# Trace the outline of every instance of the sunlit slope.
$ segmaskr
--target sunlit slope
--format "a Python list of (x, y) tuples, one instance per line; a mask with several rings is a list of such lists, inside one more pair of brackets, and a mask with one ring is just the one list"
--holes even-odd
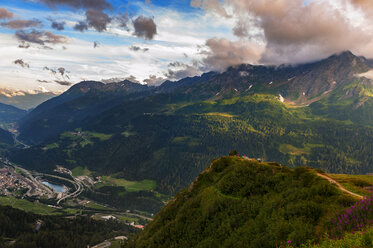
[(188, 187), (176, 195), (175, 199), (168, 204), (145, 229), (142, 233), (131, 242), (129, 247), (278, 247), (281, 243), (286, 244), (289, 240), (292, 245), (299, 245), (310, 241), (315, 242), (323, 238), (325, 225), (329, 222), (329, 218), (341, 209), (350, 205), (358, 199), (342, 191), (328, 181), (317, 175), (318, 172), (313, 169), (301, 167), (293, 170), (276, 163), (261, 163), (255, 160), (232, 156), (214, 160), (210, 166)]

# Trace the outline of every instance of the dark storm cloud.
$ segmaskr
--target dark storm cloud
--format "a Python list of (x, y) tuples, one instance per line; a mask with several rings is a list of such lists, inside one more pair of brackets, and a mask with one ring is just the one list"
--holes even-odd
[(164, 73), (165, 77), (169, 80), (177, 80), (188, 77), (192, 77), (198, 75), (200, 75), (203, 71), (207, 70), (206, 69), (203, 64), (197, 61), (193, 61), (191, 64), (187, 64), (180, 62), (175, 62), (169, 63), (168, 68), (168, 72)]
[(127, 30), (129, 29), (128, 26), (128, 24), (130, 19), (127, 12), (125, 13), (124, 13), (120, 15), (115, 17), (115, 18), (119, 24), (119, 26)]
[(20, 29), (34, 27), (39, 27), (42, 25), (41, 21), (37, 20), (13, 20), (3, 23), (0, 24), (1, 26), (12, 29)]
[(55, 44), (63, 43), (67, 43), (68, 41), (68, 40), (65, 36), (53, 34), (53, 33), (48, 31), (44, 33), (45, 37), (45, 41), (43, 42)]
[[(77, 30), (82, 32), (88, 29), (89, 26), (100, 32), (106, 31), (107, 25), (111, 22), (111, 18), (103, 11), (112, 9), (112, 5), (108, 1), (104, 0), (36, 0), (39, 2), (43, 3), (47, 5), (51, 8), (57, 8), (57, 6), (67, 6), (76, 9), (86, 9), (86, 21), (80, 22), (74, 26), (74, 30)], [(57, 22), (54, 28), (58, 30), (63, 30), (57, 28), (63, 28), (63, 25), (58, 25)]]
[(57, 75), (58, 72), (59, 74), (62, 78), (66, 77), (68, 78), (70, 77), (66, 74), (69, 73), (65, 68), (61, 67), (60, 67), (56, 69), (50, 68), (47, 66), (46, 66), (42, 69), (48, 71), (52, 74), (55, 75)]
[(162, 84), (166, 79), (161, 77), (157, 77), (156, 75), (149, 75), (149, 78), (142, 81), (145, 82), (147, 85), (152, 86), (158, 86)]
[(70, 8), (81, 9), (93, 9), (100, 10), (113, 8), (111, 4), (105, 0), (36, 0), (36, 2), (44, 3), (45, 4), (52, 8), (56, 8), (58, 5), (72, 7)]
[(138, 81), (136, 77), (132, 75), (131, 75), (128, 77), (124, 79), (134, 83), (140, 83), (140, 81)]
[[(112, 8), (112, 6), (108, 1), (104, 0), (32, 0), (34, 1), (46, 4), (47, 5), (52, 8), (56, 8), (58, 5), (72, 7), (70, 8), (83, 9), (95, 9), (99, 10), (110, 9)], [(151, 3), (151, 1), (149, 0), (145, 0), (146, 5)]]
[(4, 8), (0, 8), (0, 19), (10, 19), (14, 17), (14, 13), (11, 12)]
[(42, 83), (51, 83), (51, 81), (43, 80), (37, 80), (37, 82)]
[(98, 31), (99, 32), (106, 31), (107, 26), (111, 21), (112, 19), (105, 13), (101, 11), (90, 9), (92, 10), (87, 10), (86, 13), (87, 22), (88, 26), (92, 27)]
[(145, 52), (149, 51), (149, 48), (142, 48), (138, 46), (133, 45), (133, 47), (132, 45), (129, 49), (132, 51), (136, 51), (134, 52), (140, 51)]
[(177, 61), (176, 62), (172, 62), (168, 64), (168, 67), (180, 67), (185, 65), (186, 64)]
[(64, 30), (64, 25), (67, 23), (63, 22), (52, 21), (51, 26), (52, 28), (57, 30), (59, 31)]
[(56, 75), (57, 71), (46, 66), (42, 69), (50, 72), (52, 73), (50, 74)]
[(61, 67), (57, 68), (58, 69), (53, 69), (46, 66), (43, 69), (50, 72), (54, 77), (55, 78), (53, 81), (39, 80), (38, 80), (39, 82), (50, 83), (54, 82), (60, 85), (65, 86), (69, 86), (73, 84), (69, 81), (70, 79), (70, 77), (66, 74), (68, 73), (65, 68)]
[(249, 22), (246, 22), (239, 20), (236, 24), (234, 28), (233, 29), (233, 34), (238, 37), (247, 37), (249, 36), (248, 23)]
[[(230, 10), (230, 14), (237, 20), (236, 25), (232, 30), (235, 35), (242, 39), (238, 42), (215, 38), (207, 41), (210, 52), (205, 60), (219, 69), (245, 60), (241, 51), (251, 54), (250, 49), (244, 48), (253, 45), (257, 47), (261, 44), (263, 52), (257, 62), (267, 64), (300, 63), (312, 61), (323, 58), (331, 54), (346, 50), (359, 49), (372, 41), (372, 34), (364, 31), (364, 24), (358, 26), (350, 19), (346, 17), (344, 11), (348, 11), (347, 6), (342, 4), (337, 8), (329, 1), (307, 1), (307, 5), (301, 0), (227, 0), (223, 2), (216, 0), (193, 0), (190, 5), (211, 11), (220, 16), (227, 17), (225, 7)], [(351, 2), (367, 11), (373, 8), (372, 0), (345, 0), (346, 3)], [(228, 47), (232, 48), (232, 53), (226, 52)], [(221, 46), (223, 50), (214, 48)], [(216, 58), (221, 62), (214, 60)]]
[(137, 46), (134, 46), (134, 45), (129, 48), (129, 49), (133, 51), (137, 51), (141, 50), (141, 48)]
[(64, 86), (68, 86), (72, 85), (72, 83), (68, 81), (62, 80), (54, 80), (54, 82), (60, 85)]
[(86, 21), (81, 21), (74, 26), (74, 30), (76, 30), (82, 32), (86, 30), (90, 27), (91, 27), (100, 32), (106, 31), (107, 27), (107, 25), (113, 20), (107, 14), (102, 11), (98, 10), (91, 9), (86, 11)]
[(13, 63), (22, 67), (23, 68), (30, 68), (30, 65), (27, 63), (22, 60), (24, 59), (18, 59), (13, 62)]
[(44, 46), (46, 45), (39, 47), (39, 49), (49, 50), (53, 50), (53, 48), (48, 46)]
[(134, 35), (140, 38), (149, 39), (147, 40), (152, 40), (157, 33), (157, 28), (153, 18), (143, 17), (145, 16), (140, 16), (133, 21), (133, 25), (135, 29)]
[(36, 44), (43, 45), (46, 43), (54, 44), (67, 43), (68, 41), (67, 37), (60, 35), (53, 34), (52, 32), (46, 31), (41, 31), (33, 30), (28, 33), (22, 30), (15, 32), (16, 37), (19, 41), (24, 42), (34, 43)]
[(370, 0), (351, 0), (352, 4), (353, 4), (358, 7), (362, 9), (363, 11), (368, 13), (371, 14), (373, 13), (373, 2)]
[(28, 49), (30, 46), (31, 45), (23, 41), (22, 40), (18, 46), (20, 48)]
[(58, 67), (58, 72), (62, 75), (60, 76), (64, 76), (66, 71), (66, 69), (62, 67), (60, 67), (59, 69)]
[(210, 70), (216, 70), (221, 71), (225, 70), (229, 66), (237, 65), (245, 63), (254, 63), (260, 59), (262, 54), (263, 50), (260, 46), (255, 43), (251, 43), (246, 41), (236, 41), (232, 42), (224, 38), (219, 39), (217, 38), (213, 38), (206, 41), (206, 45), (208, 49), (201, 52), (201, 54), (206, 56), (202, 59), (205, 65)]
[(88, 24), (86, 22), (82, 21), (81, 21), (74, 26), (74, 30), (76, 30), (82, 32), (88, 29)]

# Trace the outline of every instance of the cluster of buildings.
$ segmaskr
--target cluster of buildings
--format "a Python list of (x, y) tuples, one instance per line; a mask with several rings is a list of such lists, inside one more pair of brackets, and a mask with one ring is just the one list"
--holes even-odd
[(143, 230), (144, 228), (144, 226), (142, 225), (138, 225), (134, 223), (136, 222), (132, 222), (131, 221), (130, 226), (136, 227), (135, 228)]
[(29, 191), (33, 189), (32, 185), (23, 177), (22, 176), (15, 173), (7, 168), (0, 168), (0, 194), (3, 195), (10, 196), (8, 195), (13, 195), (24, 190), (25, 190)]

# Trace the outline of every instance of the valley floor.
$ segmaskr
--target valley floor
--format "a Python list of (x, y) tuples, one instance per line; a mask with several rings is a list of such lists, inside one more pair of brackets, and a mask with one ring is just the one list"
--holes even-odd
[[(78, 169), (71, 171), (62, 167), (57, 167), (54, 175), (30, 171), (9, 162), (3, 159), (2, 163), (3, 167), (0, 171), (0, 205), (5, 205), (14, 207), (29, 212), (45, 215), (59, 215), (74, 218), (79, 215), (86, 216), (90, 216), (94, 219), (99, 220), (103, 220), (116, 219), (136, 228), (141, 229), (152, 219), (153, 214), (136, 210), (124, 210), (105, 204), (98, 202), (81, 195), (83, 192), (98, 188), (105, 187), (106, 183), (113, 183), (114, 179), (110, 179), (110, 177), (91, 177), (84, 174), (84, 170)], [(120, 182), (133, 190), (141, 190), (147, 187), (139, 184), (128, 182)], [(62, 192), (58, 192), (52, 187), (48, 187), (46, 181), (50, 185), (56, 184), (55, 186), (61, 185), (65, 190)]]

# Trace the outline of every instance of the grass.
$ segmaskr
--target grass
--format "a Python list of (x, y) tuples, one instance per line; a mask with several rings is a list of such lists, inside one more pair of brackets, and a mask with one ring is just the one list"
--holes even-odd
[(99, 210), (112, 210), (114, 209), (110, 208), (104, 206), (91, 201), (87, 204), (85, 204), (85, 207)]
[(135, 217), (131, 217), (124, 215), (115, 215), (115, 218), (116, 216), (119, 220), (129, 222), (133, 222), (138, 223), (139, 219), (140, 218)]
[(73, 215), (77, 214), (81, 212), (81, 209), (67, 208), (69, 209), (63, 209), (63, 211), (67, 214)]
[(189, 136), (185, 136), (183, 137), (175, 137), (172, 142), (176, 144), (187, 144), (189, 146), (197, 146), (201, 143), (200, 140), (197, 139)]
[(47, 151), (48, 150), (59, 148), (59, 144), (55, 143), (51, 143), (53, 144), (49, 144), (44, 147), (43, 150)]
[(124, 131), (120, 134), (126, 137), (127, 138), (131, 136), (136, 135), (136, 132)]
[(83, 176), (89, 176), (91, 175), (91, 171), (86, 167), (83, 168), (82, 166), (78, 166), (71, 170), (72, 174), (74, 177)]
[(93, 132), (84, 132), (86, 133), (88, 138), (97, 138), (101, 141), (104, 141), (109, 139), (114, 135), (110, 134), (97, 133)]
[(373, 228), (371, 227), (366, 230), (367, 231), (362, 232), (350, 233), (346, 234), (344, 238), (339, 240), (327, 239), (323, 241), (319, 244), (310, 244), (302, 245), (301, 248), (350, 248), (367, 247), (365, 248), (373, 247), (372, 241), (373, 237)]
[(114, 240), (109, 242), (111, 242), (111, 244), (110, 248), (119, 248), (123, 247), (122, 244), (125, 243), (121, 240)]
[(74, 141), (70, 147), (75, 147), (78, 143), (81, 147), (85, 147), (87, 145), (92, 144), (94, 143), (93, 139), (98, 139), (101, 141), (105, 141), (109, 139), (113, 136), (112, 134), (108, 134), (92, 132), (66, 132), (60, 135), (61, 139), (68, 139), (72, 141)]
[(102, 183), (95, 184), (95, 188), (98, 189), (104, 186), (121, 186), (125, 187), (127, 191), (131, 192), (135, 192), (149, 190), (154, 190), (156, 187), (156, 182), (152, 180), (133, 181), (129, 181), (124, 179), (120, 179), (109, 176), (103, 176)]
[(20, 199), (12, 197), (0, 197), (0, 205), (9, 206), (26, 211), (27, 212), (31, 212), (36, 214), (47, 215), (55, 215), (60, 214), (59, 211), (53, 208), (47, 206), (47, 205), (35, 202), (31, 202), (27, 200), (23, 199)]
[(373, 176), (363, 175), (355, 175), (335, 174), (329, 174), (330, 177), (338, 182), (344, 187), (351, 192), (365, 196), (371, 195), (371, 191), (367, 189), (370, 187), (373, 187)]
[(217, 116), (229, 118), (233, 118), (234, 116), (230, 114), (224, 113), (217, 113), (213, 112), (211, 113), (207, 113), (204, 115), (213, 116)]
[(311, 149), (308, 147), (302, 148), (298, 148), (288, 144), (281, 144), (279, 148), (279, 151), (284, 154), (297, 155), (301, 155), (305, 154), (309, 155), (311, 153)]

